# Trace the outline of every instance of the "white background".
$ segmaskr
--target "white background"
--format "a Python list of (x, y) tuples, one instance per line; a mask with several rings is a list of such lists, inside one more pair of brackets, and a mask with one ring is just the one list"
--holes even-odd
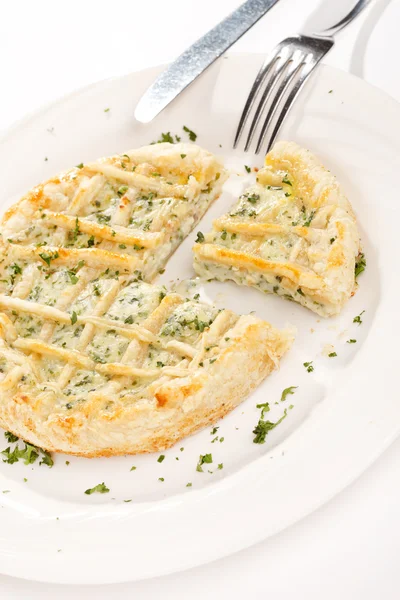
[[(400, 541), (400, 441), (398, 441), (354, 484), (316, 513), (276, 537), (235, 555), (206, 566), (154, 580), (108, 586), (68, 587), (27, 582), (0, 575), (0, 596), (2, 600), (52, 598), (62, 600), (75, 597), (88, 599), (119, 598), (194, 600), (200, 599), (253, 598), (325, 600), (335, 599), (350, 600), (398, 599), (400, 595), (398, 576)], [(2, 0), (0, 23), (1, 77), (0, 98), (0, 131), (26, 114), (62, 95), (91, 82), (170, 61), (238, 5), (239, 0), (154, 0), (150, 2), (121, 0), (106, 3), (99, 0), (20, 0), (12, 3)], [(398, 69), (398, 56), (382, 51), (375, 56), (367, 42), (390, 0), (376, 0), (360, 18), (340, 35), (326, 62), (377, 83), (400, 99), (400, 75)], [(300, 30), (305, 23), (329, 25), (353, 4), (351, 0), (281, 0), (279, 4), (233, 48), (233, 52), (253, 51), (266, 52), (284, 37)]]

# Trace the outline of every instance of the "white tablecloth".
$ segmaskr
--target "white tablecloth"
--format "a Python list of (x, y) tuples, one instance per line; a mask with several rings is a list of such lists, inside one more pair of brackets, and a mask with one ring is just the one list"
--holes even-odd
[[(0, 598), (6, 600), (86, 598), (90, 600), (108, 598), (161, 598), (178, 600), (254, 598), (325, 600), (340, 598), (344, 600), (397, 600), (400, 596), (400, 586), (397, 581), (400, 544), (400, 441), (398, 441), (355, 483), (320, 510), (274, 538), (220, 561), (188, 571), (153, 580), (107, 586), (72, 587), (33, 583), (0, 575)], [(0, 129), (8, 127), (12, 122), (45, 103), (91, 82), (171, 60), (238, 5), (239, 0), (153, 0), (149, 2), (121, 0), (111, 3), (95, 0), (22, 0), (1, 3), (0, 34), (1, 62)], [(233, 52), (252, 51), (265, 52), (285, 36), (299, 31), (315, 9), (323, 7), (312, 20), (328, 25), (343, 13), (343, 7), (352, 5), (352, 0), (281, 0), (278, 6), (234, 46)], [(367, 40), (388, 0), (378, 1), (340, 35), (326, 62), (361, 76), (371, 72), (380, 65), (390, 77), (398, 77), (398, 96), (400, 100), (400, 78), (396, 56), (372, 56), (366, 52)], [(366, 70), (365, 55), (369, 61)]]

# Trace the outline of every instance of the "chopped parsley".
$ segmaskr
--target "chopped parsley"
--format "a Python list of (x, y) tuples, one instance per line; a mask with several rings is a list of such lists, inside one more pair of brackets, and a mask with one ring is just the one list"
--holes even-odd
[(77, 321), (77, 313), (74, 311), (73, 311), (70, 318), (71, 318), (71, 324), (74, 325)]
[(132, 466), (130, 470), (131, 471), (133, 471), (137, 469), (137, 467), (136, 466)]
[(83, 165), (85, 164), (81, 163), (75, 166), (79, 169), (81, 169), (85, 166)]
[(94, 493), (99, 493), (104, 494), (102, 493), (107, 493), (111, 490), (105, 485), (104, 481), (103, 483), (97, 485), (92, 488), (87, 489), (84, 493), (87, 495), (90, 495)]
[(213, 462), (211, 453), (203, 455), (200, 455), (198, 463), (196, 467), (196, 471), (200, 472), (204, 472), (202, 466), (204, 464), (210, 464)]
[(365, 270), (366, 266), (366, 261), (364, 253), (360, 253), (358, 257), (357, 258), (355, 265), (355, 278), (357, 278), (359, 274), (363, 272)]
[(305, 295), (301, 288), (300, 287), (297, 289), (297, 293), (304, 297)]
[(295, 393), (294, 390), (297, 389), (298, 386), (291, 386), (289, 387), (284, 389), (281, 395), (281, 402), (286, 400), (286, 398), (289, 394), (293, 394)]
[(328, 357), (337, 357), (337, 353), (336, 352), (332, 352), (328, 354)]
[(126, 192), (128, 190), (128, 186), (126, 185), (124, 185), (120, 187), (117, 192), (118, 196), (122, 197)]
[(256, 204), (260, 197), (258, 194), (253, 194), (249, 196), (247, 196), (248, 203), (249, 202), (253, 204)]
[(185, 154), (180, 154), (181, 158), (183, 159), (188, 155)]
[(186, 485), (186, 487), (192, 487), (192, 483), (190, 482), (189, 481)]
[(91, 235), (87, 242), (87, 244), (88, 248), (92, 247), (95, 243), (94, 237), (95, 236)]
[(10, 266), (9, 268), (13, 270), (14, 274), (14, 275), (21, 274), (22, 274), (22, 270), (20, 266), (17, 264), (15, 263), (11, 265)]
[(223, 463), (219, 463), (218, 465), (218, 469), (221, 470), (223, 469)]
[(8, 431), (6, 431), (5, 430), (4, 435), (9, 443), (13, 443), (18, 441), (20, 439), (12, 433)]
[(255, 405), (257, 406), (255, 407), (260, 408), (262, 409), (261, 416), (262, 420), (264, 417), (264, 413), (270, 411), (269, 403), (267, 402), (265, 403)]
[(204, 243), (205, 239), (205, 237), (203, 233), (199, 231), (198, 233), (197, 231), (197, 236), (195, 242), (196, 243)]
[(286, 418), (287, 414), (287, 409), (285, 409), (282, 417), (278, 421), (274, 423), (270, 421), (265, 421), (261, 418), (259, 419), (258, 423), (253, 431), (255, 438), (253, 439), (253, 443), (261, 444), (265, 443), (265, 439), (269, 431), (273, 429), (278, 425)]
[(215, 428), (214, 426), (210, 433), (210, 435), (215, 435), (216, 433), (219, 428), (219, 426), (215, 426)]
[(10, 464), (17, 462), (21, 459), (26, 465), (33, 464), (42, 453), (42, 459), (39, 464), (45, 464), (50, 467), (54, 464), (50, 454), (44, 450), (43, 450), (26, 442), (23, 448), (21, 448), (17, 445), (12, 449), (8, 447), (0, 453), (6, 458), (3, 458), (3, 462)]
[(186, 126), (183, 126), (183, 130), (187, 133), (188, 133), (190, 141), (191, 141), (195, 142), (197, 138), (197, 134), (195, 133)]
[(252, 172), (251, 171), (251, 167), (250, 167), (246, 165), (244, 165), (245, 169), (247, 172), (248, 173)]
[(309, 217), (305, 220), (304, 225), (305, 227), (309, 227), (315, 215), (316, 210), (312, 210), (310, 213)]
[(104, 109), (105, 114), (106, 113), (110, 111), (110, 108), (105, 108), (107, 109)]
[(171, 132), (167, 132), (165, 133), (161, 133), (161, 138), (154, 143), (169, 143), (173, 144), (175, 143), (173, 138), (170, 133)]
[(129, 315), (124, 321), (125, 324), (133, 324), (133, 316), (131, 315)]
[(314, 371), (314, 368), (312, 364), (314, 362), (312, 361), (308, 362), (304, 362), (303, 365), (307, 370), (307, 372), (311, 372)]
[(288, 178), (288, 177), (287, 173), (283, 179), (282, 178), (282, 183), (284, 183), (288, 185), (292, 186), (292, 184)]
[(75, 285), (76, 284), (78, 283), (79, 279), (75, 273), (74, 271), (67, 271), (67, 274), (70, 280), (71, 284)]
[(162, 482), (166, 481), (165, 480), (163, 477), (159, 477), (158, 480)]
[(42, 260), (49, 266), (50, 266), (52, 260), (58, 259), (59, 255), (57, 251), (53, 254), (49, 254), (41, 253), (39, 255)]
[(164, 460), (165, 459), (165, 455), (160, 455), (157, 460), (157, 462), (162, 463)]
[(346, 343), (353, 344), (357, 342), (357, 340), (355, 339), (350, 339), (346, 341), (348, 342)]
[(361, 323), (363, 322), (361, 318), (361, 317), (365, 311), (364, 309), (360, 314), (353, 318), (353, 323), (363, 324)]

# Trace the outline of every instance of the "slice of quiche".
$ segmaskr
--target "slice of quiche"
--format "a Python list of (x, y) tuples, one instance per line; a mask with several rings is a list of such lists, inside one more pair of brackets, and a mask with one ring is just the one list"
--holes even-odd
[(1, 250), (0, 277), (0, 426), (38, 447), (89, 457), (142, 453), (166, 449), (182, 438), (214, 422), (237, 406), (276, 366), (293, 341), (291, 329), (280, 331), (252, 315), (243, 316), (167, 292), (165, 288), (143, 282), (137, 277), (120, 274), (118, 262), (114, 264), (105, 253), (102, 267), (88, 259), (68, 252), (50, 260), (51, 253), (43, 248), (39, 255), (19, 253), (28, 245), (6, 244)]
[(194, 247), (194, 266), (197, 273), (207, 279), (214, 278), (221, 281), (232, 280), (239, 284), (256, 287), (265, 292), (274, 293), (299, 303), (320, 315), (326, 317), (337, 314), (356, 289), (355, 277), (357, 260), (362, 258), (358, 228), (352, 208), (334, 176), (327, 170), (313, 154), (292, 142), (278, 142), (266, 157), (264, 166), (257, 174), (257, 182), (244, 193), (229, 213), (214, 221), (212, 232), (206, 235), (199, 234)]
[(140, 273), (145, 281), (151, 281), (164, 266), (168, 258), (204, 214), (210, 205), (220, 194), (227, 175), (220, 161), (210, 153), (195, 145), (161, 143), (151, 145), (119, 155), (80, 165), (35, 187), (18, 203), (10, 208), (3, 219), (1, 231), (4, 240), (19, 248), (13, 251), (19, 257), (33, 260), (41, 256), (47, 264), (57, 265), (84, 262), (86, 266), (96, 267), (106, 265), (123, 273)]

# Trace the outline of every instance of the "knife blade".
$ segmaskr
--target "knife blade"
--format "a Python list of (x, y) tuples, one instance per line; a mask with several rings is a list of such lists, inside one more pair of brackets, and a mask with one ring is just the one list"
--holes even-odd
[(248, 0), (192, 45), (171, 64), (155, 81), (147, 90), (138, 103), (135, 110), (135, 118), (139, 121), (145, 123), (149, 122), (158, 114), (204, 71), (276, 4), (279, 0)]

